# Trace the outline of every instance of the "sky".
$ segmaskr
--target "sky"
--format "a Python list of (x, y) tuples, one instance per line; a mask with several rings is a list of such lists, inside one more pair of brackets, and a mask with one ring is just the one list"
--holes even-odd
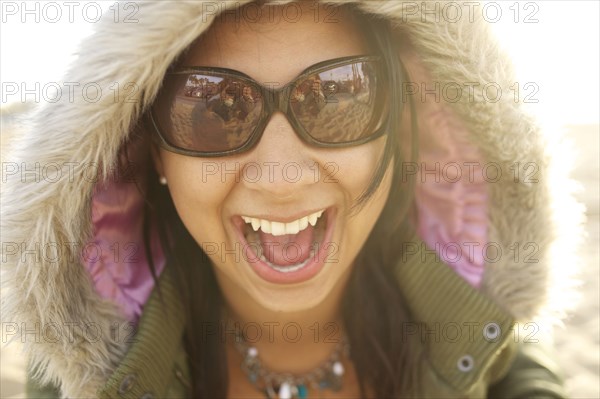
[[(533, 113), (560, 124), (598, 124), (600, 103), (599, 28), (600, 2), (594, 0), (584, 1), (508, 1), (478, 3), (473, 12), (485, 13), (486, 20), (492, 25), (506, 51), (512, 55), (516, 69), (519, 98), (531, 100), (527, 105)], [(63, 72), (79, 42), (92, 31), (99, 16), (103, 14), (122, 20), (135, 17), (135, 2), (129, 2), (116, 6), (114, 1), (13, 1), (1, 0), (0, 45), (0, 79), (2, 83), (1, 103), (20, 98), (9, 93), (15, 86), (31, 88), (39, 81), (40, 87), (60, 81)], [(448, 18), (455, 17), (448, 8)]]

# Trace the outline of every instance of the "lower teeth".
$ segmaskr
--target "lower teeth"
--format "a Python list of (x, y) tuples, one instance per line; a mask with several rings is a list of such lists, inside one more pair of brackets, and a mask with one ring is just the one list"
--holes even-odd
[(308, 264), (310, 260), (314, 257), (315, 253), (315, 249), (311, 248), (309, 257), (302, 262), (298, 264), (290, 266), (279, 266), (272, 263), (267, 260), (263, 254), (261, 254), (260, 259), (271, 268), (279, 272), (283, 273), (287, 273), (294, 272), (301, 269)]

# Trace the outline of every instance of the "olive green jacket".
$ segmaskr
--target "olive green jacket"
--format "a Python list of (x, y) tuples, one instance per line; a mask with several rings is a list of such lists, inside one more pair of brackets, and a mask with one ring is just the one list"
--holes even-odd
[[(462, 280), (436, 256), (428, 256), (421, 251), (404, 261), (400, 261), (396, 269), (397, 277), (413, 317), (404, 330), (398, 332), (409, 345), (419, 348), (421, 388), (419, 398), (484, 398), (566, 398), (560, 371), (541, 332), (533, 327), (528, 334), (517, 333), (514, 319), (483, 295)], [(167, 269), (160, 278), (161, 301), (156, 287), (148, 302), (137, 330), (126, 337), (131, 346), (123, 360), (97, 394), (99, 398), (190, 398), (191, 379), (182, 340), (185, 321), (182, 305), (171, 275)], [(59, 398), (58, 390), (48, 387), (42, 390), (32, 380), (28, 380), (28, 397)]]

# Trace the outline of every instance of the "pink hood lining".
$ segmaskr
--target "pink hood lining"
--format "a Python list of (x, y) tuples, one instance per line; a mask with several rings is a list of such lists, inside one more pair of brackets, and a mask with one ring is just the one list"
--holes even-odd
[[(127, 319), (136, 323), (151, 292), (154, 287), (154, 283), (146, 254), (143, 237), (144, 199), (140, 190), (145, 191), (146, 185), (145, 179), (146, 171), (141, 168), (133, 168), (134, 175), (118, 174), (105, 183), (96, 184), (92, 200), (92, 220), (94, 228), (94, 238), (83, 255), (83, 263), (92, 278), (95, 289), (104, 298), (117, 304)], [(147, 165), (142, 156), (148, 154), (149, 147), (137, 136), (128, 145), (126, 149), (129, 159), (128, 166)], [(151, 231), (151, 252), (157, 275), (161, 273), (165, 265), (165, 257), (156, 231)]]
[(443, 261), (474, 287), (479, 287), (483, 276), (484, 254), (482, 250), (487, 242), (488, 218), (487, 214), (488, 196), (486, 183), (483, 177), (483, 163), (476, 147), (467, 142), (468, 132), (454, 113), (436, 103), (429, 112), (420, 117), (420, 126), (425, 127), (421, 134), (421, 141), (426, 134), (431, 136), (427, 143), (421, 146), (420, 165), (415, 193), (416, 204), (418, 211), (418, 227), (417, 232), (430, 249), (434, 249)]
[[(479, 288), (484, 272), (484, 259), (482, 249), (488, 240), (488, 191), (482, 172), (483, 166), (482, 157), (477, 148), (468, 139), (470, 133), (449, 106), (433, 101), (416, 101), (419, 130), (419, 158), (416, 179), (415, 197), (418, 220), (417, 232), (430, 249), (435, 250), (442, 260), (472, 286)], [(143, 243), (143, 197), (139, 189), (145, 189), (145, 171), (137, 169), (135, 179), (140, 187), (123, 176), (116, 176), (108, 181), (96, 184), (92, 200), (92, 218), (94, 229), (94, 238), (86, 248), (82, 261), (92, 278), (95, 288), (101, 297), (117, 304), (127, 319), (137, 322), (154, 285)], [(151, 231), (151, 250), (157, 274), (161, 273), (165, 265), (165, 258), (156, 231)], [(148, 155), (148, 146), (136, 137), (126, 148), (130, 159), (135, 158), (135, 165), (144, 165), (142, 157)], [(421, 67), (416, 70), (411, 69), (411, 78), (419, 82), (430, 81)]]

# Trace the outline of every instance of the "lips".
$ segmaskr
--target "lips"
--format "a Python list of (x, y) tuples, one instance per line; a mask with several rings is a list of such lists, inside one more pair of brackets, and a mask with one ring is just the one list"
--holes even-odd
[(336, 214), (335, 208), (329, 208), (309, 213), (296, 219), (289, 219), (285, 222), (243, 215), (234, 216), (232, 220), (237, 232), (238, 238), (242, 245), (242, 252), (246, 261), (259, 277), (273, 283), (297, 283), (310, 279), (320, 271), (327, 262), (328, 250), (332, 246), (331, 240)]

